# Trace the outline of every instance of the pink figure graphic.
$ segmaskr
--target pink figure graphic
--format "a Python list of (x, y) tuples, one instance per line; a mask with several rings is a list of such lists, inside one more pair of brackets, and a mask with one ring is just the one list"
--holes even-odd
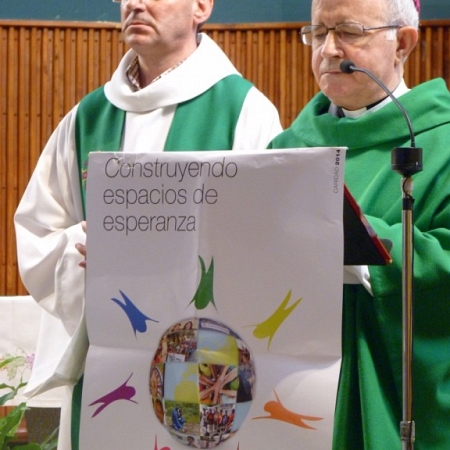
[(127, 386), (127, 384), (133, 374), (131, 374), (127, 380), (119, 387), (113, 391), (93, 402), (89, 406), (100, 404), (100, 405), (94, 413), (92, 417), (93, 418), (101, 412), (101, 411), (114, 402), (120, 400), (124, 400), (132, 402), (137, 404), (137, 402), (132, 399), (136, 393), (136, 389), (131, 386)]
[(157, 437), (155, 434), (155, 443), (154, 450), (167, 450), (171, 450), (170, 447), (163, 447), (160, 449), (158, 447), (157, 441)]

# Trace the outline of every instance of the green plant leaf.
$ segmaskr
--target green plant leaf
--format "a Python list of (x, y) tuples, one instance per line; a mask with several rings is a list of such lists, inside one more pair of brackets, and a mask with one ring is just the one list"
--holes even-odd
[(17, 392), (14, 388), (12, 391), (0, 397), (0, 406), (6, 405), (5, 404), (6, 402), (14, 398)]
[(0, 362), (0, 369), (8, 365), (12, 362), (13, 362), (18, 359), (22, 357), (19, 356), (15, 356), (8, 358), (1, 361)]
[(0, 389), (9, 389), (13, 390), (15, 389), (14, 386), (8, 385), (3, 383), (1, 384), (0, 385)]
[[(45, 440), (42, 444), (32, 443), (13, 445), (12, 443), (17, 434), (18, 429), (24, 416), (25, 412), (28, 408), (24, 401), (15, 407), (4, 417), (0, 417), (0, 450), (56, 450), (58, 439), (58, 428), (55, 429)], [(0, 407), (8, 401), (14, 398), (22, 387), (26, 386), (27, 382), (23, 382), (21, 377), (19, 384), (12, 386), (4, 383), (0, 385), (0, 390), (8, 389), (10, 391), (0, 397)], [(0, 360), (0, 369), (12, 364), (17, 363), (18, 360), (25, 361), (24, 356), (15, 356)]]
[(41, 450), (53, 450), (57, 448), (58, 440), (58, 435), (59, 427), (56, 427), (55, 429), (46, 439), (41, 445)]
[(8, 448), (5, 444), (15, 436), (18, 428), (27, 408), (26, 403), (21, 403), (15, 407), (4, 417), (0, 419), (0, 448), (3, 450), (7, 450)]

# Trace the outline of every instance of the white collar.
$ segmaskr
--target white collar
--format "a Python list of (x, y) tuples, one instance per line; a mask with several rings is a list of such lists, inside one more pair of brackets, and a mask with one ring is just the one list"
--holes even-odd
[[(391, 97), (389, 96), (382, 101), (371, 108), (364, 107), (360, 109), (351, 111), (341, 108), (336, 105), (332, 103), (329, 109), (329, 113), (333, 115), (340, 115), (339, 111), (341, 111), (345, 117), (352, 118), (356, 119), (367, 113), (372, 113), (380, 109), (392, 101)], [(393, 96), (397, 98), (406, 93), (410, 90), (405, 83), (403, 78), (400, 83), (397, 87), (393, 92)]]
[(126, 69), (137, 53), (130, 49), (125, 55), (110, 80), (105, 86), (105, 94), (108, 100), (117, 107), (130, 112), (146, 112), (156, 109), (174, 105), (191, 99), (199, 95), (230, 74), (237, 74), (238, 72), (229, 59), (216, 43), (205, 34), (201, 34), (201, 41), (196, 50), (175, 70), (171, 71), (157, 81), (135, 92), (126, 75)]

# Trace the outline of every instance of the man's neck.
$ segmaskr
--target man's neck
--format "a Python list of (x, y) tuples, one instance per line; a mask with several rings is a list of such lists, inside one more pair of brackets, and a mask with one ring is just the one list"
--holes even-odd
[(143, 52), (135, 51), (138, 55), (139, 77), (139, 84), (141, 88), (145, 87), (156, 81), (176, 68), (184, 62), (197, 48), (200, 42), (201, 37), (198, 37), (194, 43), (186, 45), (183, 49), (175, 53), (163, 52), (159, 55), (152, 53), (147, 54)]
[[(329, 109), (329, 113), (340, 117), (344, 117), (357, 118), (369, 112), (374, 112), (380, 109), (392, 101), (390, 96), (386, 96), (385, 98), (357, 110), (347, 110), (336, 105), (332, 103), (331, 104)], [(399, 97), (409, 91), (409, 89), (406, 85), (404, 80), (402, 79), (400, 83), (397, 87), (392, 93), (396, 98)]]

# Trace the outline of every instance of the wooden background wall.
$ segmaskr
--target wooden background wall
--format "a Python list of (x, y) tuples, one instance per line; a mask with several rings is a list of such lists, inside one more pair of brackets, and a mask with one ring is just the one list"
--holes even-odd
[[(0, 261), (0, 295), (17, 295), (26, 293), (18, 275), (13, 220), (14, 211), (45, 143), (61, 119), (85, 94), (108, 80), (125, 50), (118, 23), (102, 23), (4, 21), (0, 22)], [(273, 101), (279, 110), (283, 125), (288, 126), (304, 105), (317, 91), (310, 68), (310, 49), (299, 42), (298, 35), (301, 23), (270, 24), (208, 25), (204, 29), (225, 51), (241, 73), (250, 80)], [(443, 77), (450, 87), (450, 20), (422, 22), (420, 42), (408, 62), (405, 77), (409, 87), (438, 76)]]

